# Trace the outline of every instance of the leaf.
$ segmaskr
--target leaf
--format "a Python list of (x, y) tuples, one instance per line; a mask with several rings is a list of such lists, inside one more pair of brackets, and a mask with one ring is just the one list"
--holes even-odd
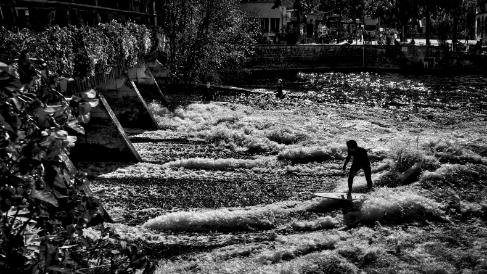
[(81, 121), (81, 122), (86, 123), (88, 123), (89, 122), (91, 117), (90, 113), (88, 113), (84, 115), (80, 115), (80, 117), (79, 117)]
[(55, 272), (64, 273), (73, 273), (71, 269), (57, 266), (50, 266), (45, 269), (50, 270)]
[(44, 112), (49, 113), (47, 114), (51, 114), (59, 111), (63, 109), (63, 106), (61, 105), (46, 105), (45, 109), (44, 107)]
[(65, 140), (69, 137), (68, 133), (64, 130), (57, 130), (56, 132), (55, 130), (54, 136), (59, 139)]
[(58, 207), (58, 203), (57, 200), (51, 192), (46, 190), (41, 190), (33, 189), (32, 194), (31, 193), (32, 198), (48, 203), (56, 207)]
[(97, 93), (96, 92), (94, 89), (90, 89), (92, 90), (89, 90), (85, 92), (81, 92), (80, 94), (83, 99), (92, 99), (96, 98)]
[(84, 128), (80, 125), (78, 120), (70, 120), (66, 125), (71, 129), (80, 134), (85, 135), (85, 132)]
[(91, 110), (91, 106), (88, 102), (84, 102), (79, 104), (79, 111), (81, 115), (83, 115), (88, 114)]
[(99, 102), (99, 99), (91, 99), (88, 101), (89, 100), (85, 101), (90, 105), (91, 108), (96, 108), (94, 107), (98, 106)]
[(16, 215), (17, 214), (17, 216), (24, 216), (29, 214), (30, 212), (30, 211), (24, 208), (25, 209), (21, 209), (17, 212), (17, 208), (13, 207), (11, 207), (7, 214), (10, 217), (12, 217)]
[(16, 107), (16, 109), (20, 111), (22, 108), (22, 104), (19, 99), (15, 97), (11, 97), (13, 98), (10, 98), (11, 103)]

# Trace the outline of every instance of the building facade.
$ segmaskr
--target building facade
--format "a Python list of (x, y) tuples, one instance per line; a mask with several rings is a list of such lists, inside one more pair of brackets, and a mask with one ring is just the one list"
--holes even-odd
[(156, 24), (155, 5), (155, 0), (55, 0), (1, 0), (0, 5), (0, 25), (20, 27), (42, 28), (48, 25), (91, 25), (112, 20), (125, 21), (130, 20), (138, 23), (151, 24)]
[(290, 12), (288, 12), (287, 7), (284, 5), (278, 7), (274, 7), (274, 0), (243, 0), (240, 4), (241, 10), (245, 12), (249, 18), (256, 20), (259, 24), (262, 34), (270, 40), (275, 42), (279, 33), (285, 32), (286, 27), (291, 18)]
[(487, 0), (478, 0), (477, 4), (477, 10), (475, 28), (476, 39), (479, 40), (481, 39), (486, 40), (487, 38)]

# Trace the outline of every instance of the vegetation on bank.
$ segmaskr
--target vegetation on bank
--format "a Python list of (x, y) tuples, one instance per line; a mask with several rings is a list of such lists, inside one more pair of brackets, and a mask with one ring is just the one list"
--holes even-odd
[(0, 51), (11, 60), (2, 60), (6, 62), (15, 60), (22, 51), (27, 51), (31, 58), (44, 60), (51, 76), (62, 77), (84, 77), (107, 73), (118, 67), (132, 67), (148, 56), (151, 51), (156, 49), (158, 45), (156, 41), (157, 33), (152, 31), (145, 26), (132, 23), (120, 23), (113, 21), (109, 23), (100, 24), (96, 26), (84, 26), (80, 27), (72, 26), (65, 27), (53, 26), (39, 32), (27, 29), (13, 31), (0, 27)]
[[(63, 94), (60, 88), (59, 77), (81, 77), (92, 76), (96, 73), (104, 74), (118, 66), (132, 66), (147, 55), (151, 47), (150, 33), (146, 27), (129, 23), (124, 25), (114, 22), (93, 27), (53, 27), (38, 33), (27, 30), (16, 32), (0, 29), (0, 49), (3, 54), (0, 65), (0, 267), (6, 273), (90, 273), (94, 271), (112, 272), (141, 270), (147, 272), (154, 271), (154, 266), (137, 247), (121, 241), (103, 227), (103, 222), (112, 221), (100, 202), (93, 196), (85, 173), (78, 171), (69, 158), (69, 149), (75, 145), (78, 136), (85, 134), (83, 123), (89, 122), (91, 109), (98, 104), (97, 92), (91, 89), (72, 94)], [(95, 227), (104, 237), (94, 240), (84, 232), (87, 227)], [(29, 74), (22, 84), (19, 79), (20, 66), (26, 66)], [(14, 59), (18, 57), (20, 52), (28, 52), (33, 59), (22, 60), (16, 63)]]
[(159, 5), (158, 17), (162, 28), (169, 41), (169, 50), (166, 60), (160, 60), (164, 63), (167, 63), (175, 80), (191, 82), (198, 81), (219, 82), (218, 72), (227, 69), (236, 70), (252, 52), (252, 46), (255, 42), (256, 27), (253, 20), (249, 20), (239, 7), (241, 1), (235, 0), (220, 1), (212, 0), (208, 1), (194, 0), (168, 0)]

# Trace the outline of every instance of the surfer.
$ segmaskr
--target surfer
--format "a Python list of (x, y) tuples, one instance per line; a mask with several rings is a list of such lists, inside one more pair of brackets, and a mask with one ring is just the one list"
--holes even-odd
[(353, 179), (360, 169), (363, 169), (366, 178), (368, 191), (371, 191), (372, 187), (371, 170), (370, 162), (368, 157), (367, 152), (364, 148), (358, 146), (355, 140), (347, 141), (348, 154), (345, 161), (343, 168), (344, 172), (348, 163), (353, 156), (353, 161), (349, 172), (348, 181), (348, 196), (351, 196), (352, 191)]

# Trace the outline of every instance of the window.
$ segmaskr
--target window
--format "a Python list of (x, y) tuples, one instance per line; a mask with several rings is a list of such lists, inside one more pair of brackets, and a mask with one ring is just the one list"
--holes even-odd
[(262, 33), (268, 33), (269, 31), (269, 18), (261, 18), (260, 21), (261, 25), (261, 29)]
[(278, 18), (271, 18), (271, 32), (275, 33), (279, 33), (280, 27), (280, 19)]

